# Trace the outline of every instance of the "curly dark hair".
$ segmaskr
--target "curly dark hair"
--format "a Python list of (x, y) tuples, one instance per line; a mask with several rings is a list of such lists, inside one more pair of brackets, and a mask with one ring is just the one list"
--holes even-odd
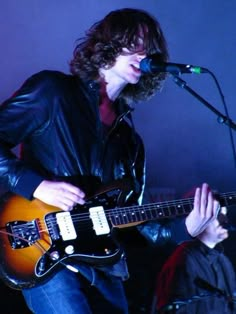
[[(126, 8), (110, 12), (105, 18), (100, 21), (95, 23), (86, 33), (84, 37), (77, 40), (77, 44), (74, 50), (73, 58), (70, 63), (70, 70), (73, 75), (77, 75), (86, 80), (95, 80), (99, 79), (99, 69), (105, 67), (113, 67), (117, 57), (122, 53), (122, 49), (125, 48), (135, 52), (136, 47), (138, 47), (138, 35), (141, 29), (143, 36), (144, 49), (147, 55), (158, 53), (160, 56), (160, 62), (166, 62), (168, 58), (168, 51), (165, 39), (159, 23), (155, 18), (144, 10), (128, 8)], [(137, 84), (127, 84), (121, 93), (119, 97), (124, 99), (129, 102), (144, 100), (149, 98), (162, 87), (162, 84), (166, 77), (166, 73), (154, 73), (156, 74), (144, 73)]]

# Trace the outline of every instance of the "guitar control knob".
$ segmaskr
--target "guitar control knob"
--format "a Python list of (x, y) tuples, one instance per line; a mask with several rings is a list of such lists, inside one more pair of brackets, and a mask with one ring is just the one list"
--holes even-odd
[(104, 249), (106, 255), (107, 255), (111, 254), (111, 250), (107, 248)]
[(57, 251), (52, 251), (54, 252), (50, 253), (50, 258), (55, 261), (59, 259), (60, 255), (59, 257), (59, 252)]
[(74, 253), (74, 246), (72, 245), (70, 245), (66, 247), (65, 250), (66, 254), (70, 255)]
[(39, 264), (39, 265), (38, 269), (40, 274), (42, 274), (45, 270), (46, 261), (45, 260), (45, 256), (43, 256), (40, 261)]

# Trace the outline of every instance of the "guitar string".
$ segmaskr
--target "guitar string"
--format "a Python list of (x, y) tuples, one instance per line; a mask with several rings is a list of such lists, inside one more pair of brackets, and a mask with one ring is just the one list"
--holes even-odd
[[(140, 214), (140, 215), (148, 213), (148, 211), (155, 209), (155, 210), (159, 212), (163, 209), (158, 205), (164, 203), (157, 203), (155, 204), (147, 204), (139, 206), (139, 205), (132, 206), (128, 207), (114, 208), (105, 210), (105, 212), (99, 213), (96, 215), (91, 215), (93, 216), (92, 220), (96, 222), (102, 221), (106, 221), (106, 216), (109, 218), (115, 218), (115, 216), (122, 218), (127, 218), (128, 215), (131, 215)], [(58, 223), (58, 221), (73, 220), (73, 222), (79, 222), (88, 221), (88, 218), (92, 218), (89, 212), (85, 212), (87, 213), (81, 213), (73, 214), (67, 217), (58, 217), (48, 218), (47, 221), (49, 223)], [(175, 205), (175, 207), (181, 207), (180, 204), (176, 205), (175, 203), (171, 204), (171, 202), (166, 202), (170, 205), (166, 208), (168, 211), (168, 207)], [(189, 204), (191, 200), (187, 199), (189, 200), (184, 200), (183, 205)], [(166, 218), (170, 216), (168, 213), (164, 213)], [(189, 212), (181, 212), (181, 214), (186, 214)], [(153, 219), (157, 219), (159, 217), (154, 216)], [(63, 211), (59, 211), (58, 213), (63, 213)], [(131, 221), (134, 222), (138, 222), (136, 221)], [(44, 220), (40, 220), (43, 221), (44, 223)], [(164, 207), (163, 204), (162, 207)], [(142, 208), (142, 210), (139, 209)], [(144, 218), (146, 217), (141, 217)]]
[[(189, 198), (176, 201), (174, 200), (172, 201), (160, 202), (152, 204), (137, 205), (133, 206), (108, 209), (104, 212), (101, 218), (101, 213), (98, 218), (94, 217), (92, 219), (94, 223), (103, 223), (107, 222), (107, 217), (114, 225), (114, 219), (119, 220), (115, 226), (117, 226), (128, 223), (138, 223), (147, 220), (154, 220), (160, 218), (170, 218), (178, 215), (174, 214), (170, 211), (170, 207), (173, 208), (174, 207), (183, 210), (185, 205), (193, 205), (193, 198)], [(74, 214), (70, 215), (67, 219), (76, 223), (79, 222), (82, 229), (82, 223), (87, 222), (88, 224), (88, 218), (91, 218), (91, 215), (87, 212), (83, 213)], [(63, 219), (64, 223), (66, 218), (62, 218), (50, 218), (46, 221), (51, 224), (58, 223), (58, 220)], [(222, 193), (220, 196), (225, 198), (229, 196), (235, 196), (235, 192)], [(156, 214), (159, 216), (152, 216), (153, 212), (150, 212), (155, 209), (158, 213)], [(47, 227), (45, 226), (46, 229), (40, 229), (39, 233), (47, 232)], [(184, 215), (190, 212), (181, 211), (183, 212), (179, 212), (179, 215)], [(20, 227), (27, 230), (28, 226), (21, 225)], [(38, 222), (45, 224), (45, 220), (39, 220), (38, 218)], [(4, 232), (0, 230), (0, 233), (6, 233), (4, 234), (15, 235), (10, 233)], [(162, 213), (161, 210), (165, 211), (163, 216), (163, 211)], [(139, 213), (138, 217), (135, 215)], [(127, 220), (128, 218), (129, 222), (123, 220)], [(130, 217), (132, 219), (130, 222)], [(20, 238), (20, 236), (17, 237)]]
[[(115, 216), (119, 221), (118, 225), (123, 223), (125, 218), (127, 218), (128, 214), (132, 215), (132, 222), (140, 222), (140, 219), (136, 215), (138, 212), (139, 216), (146, 213), (147, 209), (148, 208), (152, 207), (157, 210), (156, 206), (159, 206), (159, 202), (155, 204), (148, 204), (139, 206), (139, 205), (129, 207), (115, 208), (106, 210), (107, 217), (109, 214), (113, 217), (113, 224), (114, 222)], [(55, 217), (47, 219), (48, 227), (53, 224), (57, 224), (59, 220), (63, 221), (67, 223), (72, 219), (74, 223), (79, 223), (82, 230), (84, 228), (83, 224), (85, 223), (85, 228), (92, 228), (87, 226), (90, 221), (88, 218), (90, 218), (90, 214), (88, 212), (84, 213), (73, 214), (68, 217), (56, 218)], [(108, 221), (105, 215), (101, 215), (98, 217), (93, 217), (93, 222), (96, 224), (103, 224)], [(24, 238), (19, 235), (13, 233), (2, 231), (0, 229), (0, 232), (12, 236), (30, 243), (30, 241)], [(19, 228), (24, 231), (29, 229), (29, 225), (20, 224)], [(45, 225), (45, 229), (40, 228), (39, 233), (45, 233), (48, 229), (46, 225)], [(37, 224), (45, 224), (45, 221), (43, 220), (37, 219)], [(189, 203), (190, 201), (189, 198), (182, 203)], [(150, 217), (141, 217), (141, 221)], [(133, 211), (131, 213), (127, 213), (128, 209)], [(168, 201), (167, 203), (169, 204), (173, 203)], [(126, 214), (122, 213), (126, 210)], [(156, 215), (153, 219), (157, 219)], [(140, 211), (140, 207), (143, 209)], [(159, 212), (161, 208), (158, 208)], [(18, 226), (13, 226), (18, 228)], [(60, 213), (63, 211), (59, 212)]]
[[(139, 217), (134, 217), (134, 215), (139, 214), (139, 216), (147, 216), (140, 219), (152, 219), (154, 220), (160, 218), (166, 218), (180, 216), (190, 213), (191, 208), (186, 211), (184, 210), (184, 206), (187, 205), (193, 206), (193, 198), (187, 198), (189, 199), (184, 199), (176, 201), (177, 200), (163, 202), (159, 202), (151, 204), (138, 205), (126, 207), (114, 208), (105, 210), (105, 215), (98, 214), (97, 218), (93, 217), (94, 222), (96, 219), (98, 223), (100, 221), (106, 222), (106, 216), (114, 222), (117, 215), (117, 219), (125, 219), (129, 218), (128, 215), (131, 215), (131, 217), (138, 220), (129, 221), (130, 223), (135, 222), (139, 222)], [(67, 219), (71, 219), (75, 222), (80, 221), (78, 222), (83, 222), (83, 220), (88, 221), (88, 215), (90, 219), (91, 218), (90, 214), (88, 212), (84, 213), (72, 214)], [(222, 193), (221, 196), (225, 195), (224, 198), (235, 195), (235, 192)], [(57, 219), (61, 218), (50, 218), (48, 222), (57, 222)], [(172, 213), (171, 210), (173, 208), (178, 209), (180, 213)], [(157, 216), (150, 217), (150, 214), (154, 214), (153, 211), (154, 209), (157, 213)]]
[[(191, 199), (184, 199), (176, 201), (175, 200), (171, 201), (161, 202), (150, 204), (138, 205), (126, 207), (114, 208), (105, 210), (105, 211), (107, 215), (112, 214), (112, 216), (119, 215), (120, 215), (126, 218), (127, 214), (131, 214), (136, 213), (145, 214), (145, 210), (147, 212), (151, 210), (161, 211), (162, 210), (164, 211), (174, 207), (175, 208), (182, 209), (186, 204), (188, 205), (192, 205), (193, 203), (193, 198), (189, 198)], [(78, 217), (79, 221), (87, 220), (88, 216), (90, 216), (91, 215), (88, 212), (84, 213), (73, 214), (68, 217), (69, 220), (71, 218), (75, 221), (74, 217)], [(48, 221), (51, 222), (57, 222), (57, 221), (62, 219), (62, 220), (66, 219), (63, 217), (61, 218), (49, 218)], [(184, 214), (190, 212), (188, 211), (186, 212), (180, 212), (180, 215)], [(231, 192), (224, 195), (230, 195), (230, 193), (236, 194), (235, 193)], [(101, 220), (101, 216), (98, 217), (97, 220)], [(168, 218), (170, 215), (169, 216), (167, 212), (166, 218)], [(162, 218), (158, 216), (153, 218)], [(93, 217), (94, 221), (97, 218)], [(60, 211), (58, 213), (62, 212), (64, 211)], [(173, 214), (173, 216), (177, 216), (175, 215)]]

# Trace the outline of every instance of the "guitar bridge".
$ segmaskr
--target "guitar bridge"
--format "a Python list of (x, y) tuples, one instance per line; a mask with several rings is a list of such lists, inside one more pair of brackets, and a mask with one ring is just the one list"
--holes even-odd
[(8, 222), (6, 225), (6, 229), (9, 235), (8, 236), (10, 242), (11, 248), (16, 249), (25, 248), (30, 246), (40, 238), (39, 232), (38, 231), (38, 227), (37, 220), (34, 220), (29, 222), (21, 221)]

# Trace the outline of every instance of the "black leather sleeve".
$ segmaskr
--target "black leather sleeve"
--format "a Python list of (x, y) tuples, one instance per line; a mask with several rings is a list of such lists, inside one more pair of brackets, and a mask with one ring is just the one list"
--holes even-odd
[(22, 142), (28, 140), (37, 134), (40, 130), (48, 121), (48, 113), (44, 104), (44, 98), (40, 96), (45, 88), (45, 84), (42, 84), (41, 75), (36, 75), (27, 80), (19, 90), (10, 98), (3, 103), (0, 107), (0, 177), (1, 183), (6, 189), (30, 199), (34, 190), (44, 178), (41, 175), (31, 168), (19, 158), (19, 156), (13, 153), (12, 149)]

